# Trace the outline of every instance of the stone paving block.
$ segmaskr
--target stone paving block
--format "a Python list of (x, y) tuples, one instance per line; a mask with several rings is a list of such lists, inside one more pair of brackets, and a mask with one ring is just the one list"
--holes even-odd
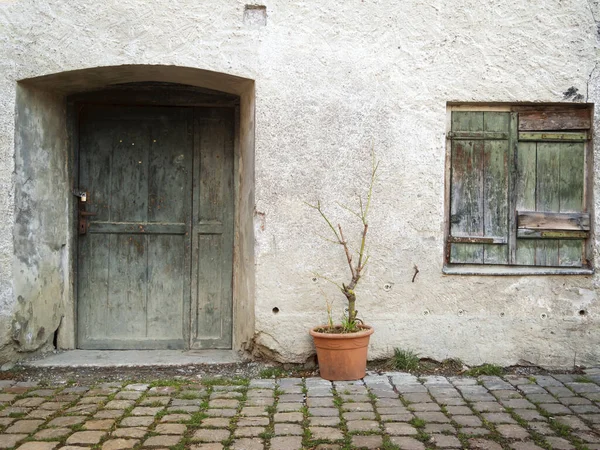
[(205, 443), (203, 444), (196, 444), (191, 446), (191, 450), (223, 450), (223, 445), (219, 443)]
[(45, 402), (45, 399), (36, 397), (32, 397), (34, 398), (27, 398), (18, 400), (12, 404), (14, 405), (12, 406), (19, 407), (36, 407), (40, 405)]
[(21, 441), (27, 437), (27, 434), (0, 434), (0, 449), (6, 449), (14, 447), (17, 443)]
[(213, 408), (206, 410), (205, 412), (208, 416), (217, 417), (232, 417), (236, 415), (236, 409), (211, 409)]
[(130, 384), (122, 388), (126, 391), (142, 391), (140, 392), (146, 391), (149, 387), (149, 385), (147, 384), (135, 383), (137, 384)]
[(572, 412), (570, 409), (563, 405), (558, 403), (552, 403), (548, 404), (542, 404), (538, 405), (539, 407), (540, 408), (544, 410), (548, 413), (553, 415), (557, 415), (572, 414)]
[(555, 418), (556, 421), (565, 425), (566, 425), (575, 430), (585, 431), (589, 431), (590, 429), (582, 420), (575, 416), (560, 416)]
[(418, 433), (417, 429), (411, 425), (407, 423), (398, 422), (393, 422), (391, 423), (385, 423), (384, 428), (385, 432), (390, 435), (417, 435)]
[(214, 391), (210, 396), (211, 401), (212, 400), (217, 399), (229, 399), (227, 400), (235, 399), (233, 400), (238, 399), (242, 397), (242, 393), (234, 391)]
[(338, 429), (334, 428), (314, 426), (310, 426), (309, 429), (314, 440), (327, 440), (332, 441), (339, 440), (343, 439), (343, 433)]
[(478, 427), (473, 428), (467, 427), (461, 429), (462, 433), (468, 436), (483, 436), (487, 435), (491, 433), (489, 429)]
[(240, 413), (241, 416), (266, 416), (269, 414), (265, 411), (265, 407), (260, 407), (246, 406), (244, 407), (243, 407)]
[(233, 450), (263, 450), (263, 444), (262, 439), (257, 438), (247, 439), (249, 438), (244, 438), (233, 441), (231, 448)]
[(522, 440), (530, 438), (528, 431), (520, 426), (511, 424), (502, 424), (496, 426), (496, 430), (503, 436), (508, 439), (518, 439)]
[(131, 412), (132, 417), (133, 416), (154, 416), (164, 408), (158, 407), (135, 407)]
[(469, 439), (469, 444), (471, 449), (482, 450), (502, 450), (502, 446), (501, 446), (495, 442), (488, 440), (482, 439), (476, 438), (478, 439)]
[(462, 426), (469, 427), (478, 427), (482, 426), (482, 422), (481, 421), (477, 416), (473, 415), (456, 415), (451, 418), (456, 422), (456, 423)]
[(441, 410), (440, 406), (436, 403), (414, 403), (409, 405), (408, 409), (412, 411), (419, 412), (428, 412), (441, 411)]
[(391, 443), (395, 444), (404, 450), (425, 450), (425, 445), (421, 442), (415, 439), (410, 437), (400, 436), (391, 436), (390, 439)]
[(122, 416), (123, 415), (125, 411), (123, 410), (101, 410), (92, 416), (96, 419), (115, 419)]
[(265, 431), (265, 427), (237, 427), (234, 432), (234, 436), (237, 438), (242, 437), (259, 437), (259, 435)]
[(591, 401), (586, 398), (580, 397), (563, 397), (559, 398), (560, 403), (561, 403), (568, 406), (575, 405), (591, 405), (592, 403)]
[(431, 436), (431, 440), (436, 444), (436, 448), (462, 448), (462, 445), (459, 439), (455, 436), (446, 435), (440, 434), (436, 434)]
[(68, 428), (48, 428), (37, 432), (33, 437), (39, 440), (50, 440), (59, 439), (71, 433), (73, 431)]
[(537, 411), (538, 410), (528, 409), (516, 409), (512, 411), (523, 419), (527, 421), (546, 421), (547, 419), (540, 415)]
[[(304, 399), (304, 395), (300, 394), (283, 394), (279, 396), (279, 403), (303, 403)], [(327, 400), (326, 398), (322, 400), (331, 402), (331, 405), (333, 405), (333, 400)], [(328, 404), (326, 405), (310, 405), (313, 406), (331, 406)], [(323, 399), (321, 398), (316, 398), (319, 399)]]
[(143, 394), (142, 392), (130, 391), (121, 391), (116, 394), (114, 398), (120, 400), (118, 399), (131, 400), (136, 400), (140, 398)]
[(388, 415), (397, 414), (404, 414), (409, 413), (408, 409), (404, 407), (377, 407), (377, 409), (378, 413), (383, 415), (384, 414)]
[(7, 407), (7, 408), (0, 410), (0, 417), (8, 417), (15, 414), (26, 414), (30, 412), (30, 408), (14, 407)]
[(238, 400), (226, 399), (214, 399), (216, 400), (211, 400), (209, 403), (209, 408), (236, 408), (240, 405)]
[(172, 386), (165, 386), (161, 387), (155, 387), (151, 388), (148, 392), (150, 396), (155, 396), (170, 395), (176, 392), (177, 392), (177, 388), (176, 388)]
[(81, 404), (83, 405), (78, 405), (70, 408), (66, 410), (66, 413), (71, 414), (93, 415), (98, 409), (98, 406), (94, 404)]
[(600, 414), (584, 414), (586, 415), (582, 415), (582, 418), (587, 421), (594, 424), (600, 424)]
[(358, 394), (346, 395), (342, 394), (340, 396), (343, 402), (349, 403), (353, 402), (362, 403), (366, 402), (370, 402), (371, 398), (367, 395), (356, 395)]
[(270, 439), (270, 450), (298, 450), (302, 449), (302, 438), (293, 436), (278, 436)]
[(141, 427), (148, 426), (154, 422), (154, 417), (150, 416), (134, 416), (130, 417), (127, 417), (122, 420), (119, 425), (123, 427)]
[(66, 444), (73, 444), (94, 445), (99, 443), (106, 433), (102, 431), (79, 431), (81, 432), (76, 432), (67, 438)]
[(407, 422), (411, 420), (415, 416), (411, 413), (406, 413), (402, 414), (381, 414), (380, 417), (383, 422)]
[(88, 418), (84, 416), (62, 416), (51, 420), (48, 424), (49, 427), (67, 427), (77, 425), (83, 423)]
[(15, 422), (4, 431), (4, 433), (11, 434), (28, 434), (34, 432), (45, 420), (20, 420)]
[(223, 429), (198, 429), (192, 437), (192, 441), (209, 442), (220, 442), (229, 438), (230, 434), (229, 430)]
[(351, 441), (352, 445), (356, 448), (365, 449), (363, 448), (370, 449), (380, 449), (383, 444), (383, 440), (382, 436), (378, 435), (368, 435), (364, 436), (356, 435), (351, 437)]
[(577, 382), (572, 383), (566, 383), (566, 385), (576, 393), (595, 393), (600, 392), (600, 386), (593, 383)]
[(279, 436), (292, 435), (297, 435), (299, 436), (303, 434), (303, 429), (301, 425), (288, 423), (276, 423), (274, 426), (274, 431), (275, 435)]
[(311, 426), (336, 426), (340, 424), (340, 418), (338, 417), (310, 417), (309, 420)]
[(577, 414), (587, 414), (600, 413), (600, 409), (596, 406), (592, 405), (571, 405), (570, 408), (573, 411)]
[(406, 409), (400, 399), (396, 398), (379, 398), (376, 400), (376, 404), (377, 408), (384, 407), (392, 407), (402, 409)]
[(102, 396), (95, 396), (91, 397), (82, 397), (78, 403), (80, 405), (92, 405), (99, 404), (104, 402), (108, 399), (107, 398)]
[(254, 398), (261, 397), (272, 398), (274, 395), (274, 390), (270, 389), (249, 389), (247, 392), (247, 398)]
[(83, 428), (87, 430), (108, 430), (112, 427), (115, 422), (115, 420), (111, 419), (102, 419), (98, 420), (91, 420), (84, 423)]
[(102, 446), (102, 450), (122, 450), (131, 449), (136, 446), (140, 441), (136, 439), (127, 439), (119, 438), (117, 439), (111, 439), (104, 442)]
[(551, 447), (554, 450), (571, 450), (576, 448), (567, 440), (566, 439), (554, 436), (547, 436), (544, 438)]
[(194, 413), (200, 410), (200, 406), (173, 406), (167, 408), (166, 411), (171, 414), (184, 413)]
[(39, 407), (39, 409), (55, 411), (59, 410), (68, 405), (68, 403), (64, 402), (43, 402)]
[(23, 444), (18, 447), (17, 450), (52, 450), (60, 444), (57, 442), (47, 442), (31, 441)]
[(185, 422), (191, 420), (191, 415), (187, 414), (183, 414), (179, 413), (181, 414), (168, 414), (162, 417), (160, 421), (161, 422), (166, 423)]
[(183, 435), (187, 429), (186, 425), (182, 424), (162, 423), (157, 425), (154, 431), (159, 434)]
[[(274, 413), (273, 418), (274, 422), (292, 422), (301, 423), (304, 419), (303, 413), (298, 412), (288, 412), (286, 413)], [(328, 415), (330, 416), (325, 415), (311, 414), (315, 417), (338, 417), (337, 410), (335, 408), (336, 414)], [(312, 413), (311, 409), (308, 410)]]
[(415, 403), (434, 402), (431, 398), (428, 393), (424, 392), (425, 393), (407, 393), (402, 395), (403, 399), (408, 402), (411, 403)]
[(200, 426), (203, 427), (223, 428), (227, 428), (228, 427), (230, 423), (230, 419), (226, 418), (209, 417), (202, 420)]
[(457, 397), (457, 398), (446, 397), (442, 399), (438, 399), (438, 403), (442, 405), (459, 406), (466, 405), (466, 402), (461, 398)]
[(291, 412), (298, 411), (303, 407), (303, 403), (280, 403), (282, 402), (278, 403), (276, 408), (277, 412)]
[(129, 438), (142, 438), (147, 434), (148, 430), (146, 427), (126, 427), (124, 428), (118, 428), (114, 430), (110, 435), (114, 437)]
[(145, 440), (142, 447), (151, 447), (168, 448), (176, 445), (182, 438), (181, 436), (167, 435), (162, 435), (158, 436), (153, 436)]
[(439, 434), (456, 433), (456, 429), (450, 424), (426, 424), (424, 429), (425, 433), (430, 434)]
[(576, 437), (587, 443), (597, 444), (600, 443), (600, 437), (597, 435), (590, 431), (591, 432), (577, 432), (573, 433)]
[(264, 427), (268, 426), (270, 422), (268, 417), (245, 417), (247, 418), (241, 417), (237, 422), (237, 427)]
[(16, 397), (16, 395), (14, 394), (4, 394), (0, 393), (0, 402), (6, 403), (9, 402), (13, 401)]
[(503, 406), (500, 403), (496, 402), (477, 402), (472, 405), (472, 406), (474, 410), (481, 412), (504, 412), (505, 410)]
[(348, 432), (368, 432), (379, 431), (379, 423), (374, 420), (351, 420), (347, 422)]
[(374, 412), (370, 411), (367, 411), (363, 412), (343, 412), (342, 415), (343, 418), (348, 421), (355, 420), (374, 420), (376, 417)]
[(515, 442), (511, 444), (510, 443), (510, 448), (514, 450), (544, 450), (543, 448), (538, 446), (534, 443), (530, 441), (528, 442)]
[(546, 423), (542, 422), (533, 422), (528, 424), (531, 429), (536, 432), (542, 435), (547, 436), (554, 434), (554, 432), (552, 428)]
[(530, 402), (524, 399), (513, 399), (509, 400), (503, 400), (502, 403), (506, 408), (519, 409), (535, 409), (535, 405), (534, 405)]
[(373, 405), (370, 403), (345, 403), (341, 406), (343, 411), (356, 412), (373, 411)]
[(524, 398), (523, 397), (520, 393), (514, 390), (496, 390), (498, 391), (493, 391), (492, 394), (497, 398), (501, 400), (520, 399)]
[(56, 411), (46, 410), (37, 409), (32, 411), (25, 417), (28, 419), (46, 419), (56, 414)]
[(320, 408), (309, 408), (308, 410), (310, 415), (317, 417), (327, 417), (338, 416), (339, 412), (337, 408), (324, 408), (318, 407)]
[(426, 422), (439, 423), (445, 423), (450, 422), (450, 419), (444, 414), (440, 412), (416, 412), (415, 415), (420, 418), (426, 421)]
[(105, 409), (109, 409), (124, 410), (128, 408), (133, 406), (136, 402), (132, 400), (112, 400), (107, 403), (104, 407)]
[(258, 397), (254, 398), (250, 398), (245, 402), (245, 406), (257, 406), (264, 407), (271, 406), (275, 403), (275, 398), (271, 397), (270, 398), (262, 397)]
[(542, 403), (558, 403), (557, 399), (551, 395), (546, 393), (547, 394), (530, 394), (526, 395), (526, 398), (530, 401), (537, 404)]
[[(573, 392), (569, 389), (563, 386), (549, 386), (545, 388), (548, 391), (552, 394), (558, 397), (571, 397), (573, 396)], [(537, 393), (546, 393), (545, 391), (541, 392), (538, 391)]]
[(514, 419), (507, 413), (485, 413), (481, 415), (487, 420), (487, 421), (495, 424), (500, 423), (505, 423), (512, 424), (516, 423)]
[(465, 406), (449, 406), (445, 408), (450, 415), (465, 415), (474, 414), (472, 410), (469, 407)]

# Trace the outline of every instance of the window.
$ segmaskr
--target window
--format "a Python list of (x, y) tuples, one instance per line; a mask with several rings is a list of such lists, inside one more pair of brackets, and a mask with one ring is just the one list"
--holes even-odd
[(452, 106), (449, 110), (449, 120), (446, 191), (447, 211), (445, 273), (502, 274), (538, 273), (543, 274), (591, 273), (589, 254), (590, 215), (588, 211), (590, 170), (591, 106), (577, 104), (573, 105), (482, 107)]

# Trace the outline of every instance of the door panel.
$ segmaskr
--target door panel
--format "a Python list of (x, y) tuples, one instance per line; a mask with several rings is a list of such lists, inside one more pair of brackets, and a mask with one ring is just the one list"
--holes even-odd
[(88, 191), (87, 210), (98, 215), (91, 217), (87, 233), (79, 239), (78, 277), (78, 340), (80, 348), (96, 349), (165, 348), (186, 348), (189, 338), (190, 252), (191, 197), (193, 154), (192, 109), (184, 108), (87, 106), (80, 118), (80, 190)]
[(192, 327), (191, 344), (192, 348), (231, 348), (232, 322), (232, 278), (234, 209), (233, 192), (233, 129), (234, 121), (233, 110), (225, 108), (206, 108), (196, 110), (194, 119), (195, 139), (197, 155), (194, 166), (194, 190), (192, 242), (193, 253), (192, 260)]

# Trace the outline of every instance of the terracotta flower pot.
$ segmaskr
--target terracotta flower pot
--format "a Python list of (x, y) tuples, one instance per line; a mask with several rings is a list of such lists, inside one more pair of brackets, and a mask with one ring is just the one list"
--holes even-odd
[(337, 334), (317, 332), (317, 329), (327, 328), (327, 325), (321, 325), (310, 330), (310, 333), (313, 338), (317, 352), (320, 375), (322, 378), (333, 381), (355, 380), (363, 378), (366, 373), (367, 352), (370, 336), (374, 331), (372, 327), (365, 325), (361, 326), (363, 330), (355, 333)]

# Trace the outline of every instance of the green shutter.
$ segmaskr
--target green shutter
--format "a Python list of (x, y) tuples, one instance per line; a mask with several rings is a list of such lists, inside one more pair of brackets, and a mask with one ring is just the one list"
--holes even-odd
[(518, 217), (516, 264), (525, 265), (564, 267), (581, 267), (583, 263), (584, 239), (589, 231), (589, 216), (585, 211), (584, 198), (585, 142), (564, 142), (548, 141), (526, 142), (520, 141), (518, 145), (517, 158), (517, 177), (515, 185), (516, 205)]
[(451, 146), (450, 231), (449, 242), (449, 263), (495, 264), (508, 264), (508, 158), (510, 127), (510, 113), (500, 112), (468, 112), (456, 111), (452, 113)]

